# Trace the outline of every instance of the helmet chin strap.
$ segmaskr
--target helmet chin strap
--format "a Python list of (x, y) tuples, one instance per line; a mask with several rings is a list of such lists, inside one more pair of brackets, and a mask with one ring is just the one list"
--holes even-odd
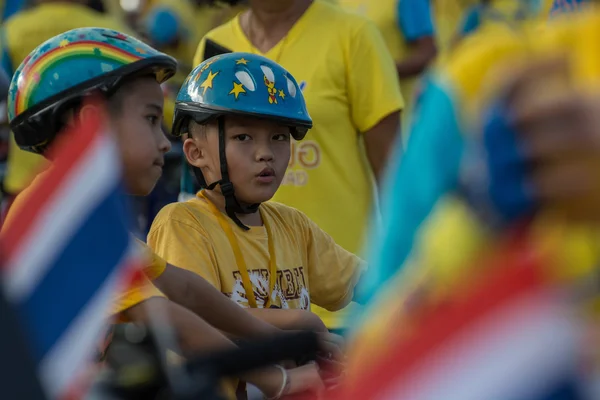
[(225, 199), (225, 210), (228, 216), (241, 228), (248, 231), (250, 228), (243, 224), (239, 219), (236, 214), (252, 214), (258, 211), (260, 203), (252, 204), (247, 206), (240, 204), (235, 195), (235, 189), (229, 178), (226, 156), (225, 145), (225, 124), (224, 117), (219, 117), (218, 120), (219, 144), (219, 151), (221, 175), (221, 179), (207, 186), (206, 190), (212, 190), (218, 185), (220, 185), (222, 193)]

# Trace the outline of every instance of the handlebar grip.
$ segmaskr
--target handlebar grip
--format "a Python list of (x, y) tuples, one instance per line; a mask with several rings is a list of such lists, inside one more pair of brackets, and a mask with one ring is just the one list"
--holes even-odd
[(238, 349), (216, 352), (191, 359), (188, 363), (189, 371), (210, 370), (216, 375), (227, 376), (237, 375), (250, 370), (271, 365), (284, 360), (289, 360), (307, 357), (314, 359), (319, 348), (317, 333), (307, 331), (284, 334), (259, 341), (245, 342), (238, 342)]

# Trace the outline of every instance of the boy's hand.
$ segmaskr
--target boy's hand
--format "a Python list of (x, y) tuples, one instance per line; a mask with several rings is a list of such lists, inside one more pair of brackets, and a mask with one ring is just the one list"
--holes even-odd
[(282, 397), (291, 396), (295, 394), (313, 394), (318, 397), (325, 390), (325, 386), (319, 374), (318, 366), (314, 363), (310, 363), (305, 365), (288, 371), (288, 387), (284, 392)]
[(346, 358), (344, 352), (345, 342), (343, 337), (329, 332), (319, 332), (318, 335), (321, 348), (323, 354), (323, 358), (328, 360), (340, 362), (345, 362)]

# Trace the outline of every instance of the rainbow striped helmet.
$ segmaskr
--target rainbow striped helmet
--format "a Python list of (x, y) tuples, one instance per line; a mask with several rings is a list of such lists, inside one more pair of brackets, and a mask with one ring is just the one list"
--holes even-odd
[(125, 78), (140, 74), (154, 74), (158, 82), (162, 83), (174, 75), (177, 65), (175, 60), (132, 37), (116, 31), (102, 28), (81, 28), (65, 32), (50, 39), (34, 49), (18, 68), (13, 76), (9, 91), (7, 107), (8, 117), (18, 145), (25, 150), (40, 153), (50, 144), (60, 127), (59, 117), (66, 108), (75, 105), (88, 93), (99, 90), (109, 96), (122, 84)]

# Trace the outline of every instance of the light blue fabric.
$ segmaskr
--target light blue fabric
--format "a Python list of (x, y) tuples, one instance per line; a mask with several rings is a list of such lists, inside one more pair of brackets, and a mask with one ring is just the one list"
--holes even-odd
[(14, 72), (14, 67), (11, 60), (8, 47), (8, 42), (6, 36), (6, 30), (4, 27), (0, 27), (0, 65), (8, 77), (11, 78)]
[(416, 106), (415, 114), (406, 151), (388, 170), (381, 202), (382, 222), (377, 226), (369, 237), (367, 252), (369, 268), (356, 291), (355, 299), (363, 304), (369, 301), (384, 283), (402, 269), (411, 251), (417, 233), (422, 223), (426, 220), (436, 204), (444, 195), (455, 188), (458, 183), (459, 167), (463, 151), (463, 141), (459, 128), (454, 104), (446, 89), (437, 82), (429, 80)]
[(397, 13), (400, 29), (407, 41), (413, 41), (423, 37), (432, 36), (434, 33), (434, 27), (432, 19), (432, 14), (429, 0), (398, 0), (397, 7)]

